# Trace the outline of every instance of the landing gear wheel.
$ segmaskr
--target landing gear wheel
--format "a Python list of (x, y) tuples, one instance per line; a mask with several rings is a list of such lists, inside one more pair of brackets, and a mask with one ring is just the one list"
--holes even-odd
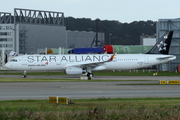
[(23, 75), (23, 78), (26, 78), (27, 76), (28, 75)]
[(87, 76), (90, 81), (94, 76), (93, 73), (87, 73)]
[(27, 71), (24, 71), (23, 76), (23, 78), (26, 78), (27, 77), (26, 72)]

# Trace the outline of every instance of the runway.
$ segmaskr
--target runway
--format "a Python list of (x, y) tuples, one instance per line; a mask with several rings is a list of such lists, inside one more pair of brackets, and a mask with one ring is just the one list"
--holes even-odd
[[(100, 77), (102, 76), (97, 76), (96, 79), (102, 80), (106, 78), (107, 81), (107, 79), (114, 80), (128, 80), (126, 81), (118, 81), (96, 82), (85, 82), (87, 81), (79, 82), (30, 82), (8, 83), (0, 83), (0, 100), (17, 100), (24, 99), (22, 100), (33, 99), (48, 99), (49, 96), (64, 96), (68, 97), (72, 99), (99, 98), (103, 98), (101, 97), (110, 98), (129, 98), (160, 97), (180, 97), (180, 85), (123, 85), (121, 84), (142, 83), (159, 83), (158, 79), (159, 80), (176, 80), (180, 78), (178, 77), (165, 77), (151, 76), (153, 77), (137, 76), (106, 76)], [(57, 77), (59, 78), (61, 76), (41, 76), (43, 78), (51, 78)], [(19, 75), (15, 76), (1, 76), (1, 78), (10, 77), (14, 78), (16, 77), (20, 77)], [(28, 78), (31, 78), (40, 77), (40, 76), (28, 76)], [(137, 81), (139, 80), (143, 80), (145, 79), (152, 80), (150, 81)], [(127, 81), (129, 80), (138, 80), (136, 81)], [(66, 78), (68, 78), (67, 75)]]

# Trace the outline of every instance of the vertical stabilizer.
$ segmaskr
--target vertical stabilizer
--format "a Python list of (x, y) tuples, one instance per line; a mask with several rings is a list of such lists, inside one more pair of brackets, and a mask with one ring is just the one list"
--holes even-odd
[(169, 52), (169, 50), (172, 38), (173, 34), (173, 31), (171, 31), (167, 34), (164, 34), (162, 38), (158, 41), (150, 51), (145, 54), (168, 54)]

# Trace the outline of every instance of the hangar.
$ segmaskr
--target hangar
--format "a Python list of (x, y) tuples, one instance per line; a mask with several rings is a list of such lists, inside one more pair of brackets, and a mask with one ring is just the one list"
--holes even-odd
[(159, 19), (157, 23), (156, 31), (156, 35), (157, 39), (161, 38), (163, 34), (167, 31), (172, 31), (170, 30), (174, 31), (172, 40), (170, 48), (169, 54), (175, 55), (177, 57), (176, 60), (170, 61), (170, 62), (158, 65), (158, 69), (161, 71), (179, 71), (180, 73), (180, 69), (178, 69), (178, 67), (180, 64), (180, 19)]

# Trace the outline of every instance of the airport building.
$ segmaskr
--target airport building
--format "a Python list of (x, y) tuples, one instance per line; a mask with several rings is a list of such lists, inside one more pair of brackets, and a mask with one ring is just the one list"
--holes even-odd
[[(0, 22), (0, 27), (1, 25), (0, 33), (1, 43), (0, 43), (5, 50), (5, 54), (12, 50), (20, 54), (32, 54), (36, 53), (36, 49), (40, 47), (49, 47), (46, 45), (57, 47), (59, 47), (64, 46), (65, 42), (64, 38), (66, 37), (66, 28), (64, 25), (64, 14), (60, 12), (55, 12), (41, 11), (22, 9), (14, 9), (14, 16), (9, 13), (2, 13), (1, 11)], [(10, 27), (12, 29), (9, 29), (9, 25)]]
[[(14, 11), (14, 15), (11, 15), (11, 13), (0, 12), (0, 49), (3, 48), (5, 49), (5, 53), (9, 53), (10, 51), (14, 51), (20, 54), (36, 54), (38, 53), (38, 49), (53, 48), (59, 48), (59, 47), (63, 48), (84, 47), (90, 47), (91, 44), (96, 34), (95, 32), (75, 31), (67, 31), (64, 22), (64, 13), (60, 12), (45, 11), (35, 10), (25, 9), (21, 9), (15, 8)], [(104, 33), (98, 33), (99, 43), (98, 42), (99, 45), (103, 43), (104, 43)]]
[(147, 46), (154, 46), (156, 42), (156, 35), (143, 35), (141, 36), (140, 37), (140, 45)]

